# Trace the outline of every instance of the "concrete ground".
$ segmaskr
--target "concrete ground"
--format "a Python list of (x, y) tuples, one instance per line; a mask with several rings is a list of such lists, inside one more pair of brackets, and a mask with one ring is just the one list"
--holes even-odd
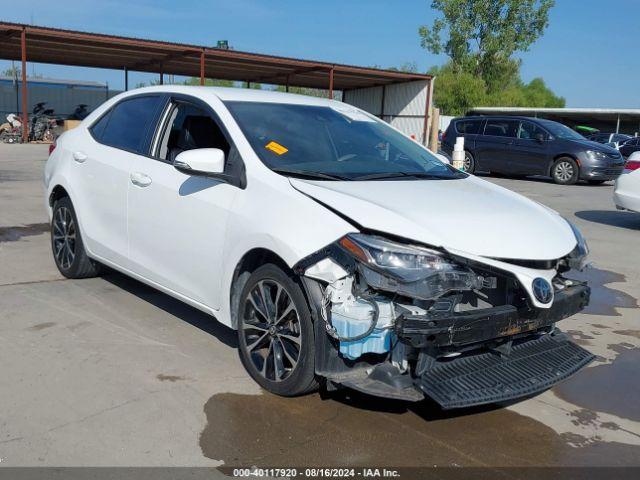
[(560, 323), (579, 343), (597, 355), (597, 361), (561, 385), (534, 398), (514, 404), (442, 413), (432, 402), (410, 406), (349, 394), (283, 399), (260, 391), (243, 370), (235, 349), (235, 334), (205, 315), (120, 274), (110, 273), (100, 278), (74, 281), (60, 277), (51, 258), (41, 182), (46, 145), (0, 145), (0, 464), (10, 466), (311, 466), (436, 466), (640, 465), (640, 312), (636, 298), (640, 290), (640, 215), (614, 210), (611, 185), (559, 187), (544, 180), (486, 178), (547, 205), (574, 221), (588, 239), (595, 268), (586, 274), (593, 288), (593, 303), (587, 311)]

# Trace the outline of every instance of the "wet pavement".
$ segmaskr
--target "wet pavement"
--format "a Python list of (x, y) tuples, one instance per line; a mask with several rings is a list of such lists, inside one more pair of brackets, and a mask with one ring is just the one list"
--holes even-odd
[(548, 465), (579, 466), (603, 464), (605, 451), (615, 463), (631, 464), (637, 461), (638, 448), (621, 444), (591, 445), (587, 448), (575, 448), (569, 445), (566, 438), (535, 420), (496, 405), (445, 413), (429, 400), (413, 405), (370, 398), (351, 393), (324, 399), (318, 394), (293, 399), (281, 398), (267, 393), (258, 397), (249, 395), (221, 394), (213, 396), (204, 407), (208, 423), (200, 437), (200, 445), (204, 455), (235, 466), (270, 465), (309, 465), (309, 452), (313, 452), (313, 463), (326, 466), (443, 466), (498, 467)]
[(131, 279), (112, 272), (100, 278), (72, 281), (61, 278), (52, 262), (41, 182), (46, 146), (0, 146), (0, 406), (0, 459), (7, 466), (133, 466), (343, 466), (347, 465), (430, 466), (640, 466), (640, 350), (640, 258), (631, 254), (640, 234), (640, 215), (616, 212), (611, 200), (612, 186), (558, 186), (539, 180), (487, 179), (547, 204), (577, 224), (589, 242), (594, 268), (582, 274), (592, 286), (592, 303), (586, 311), (562, 322), (559, 326), (597, 357), (591, 365), (553, 389), (521, 402), (445, 412), (429, 401), (411, 405), (372, 398), (349, 392), (285, 399), (262, 392), (245, 373), (237, 357), (235, 335), (210, 317)]
[[(559, 397), (571, 403), (592, 411), (606, 412), (624, 418), (640, 422), (640, 380), (636, 377), (640, 376), (640, 348), (633, 348), (633, 344), (627, 344), (611, 364), (602, 364), (587, 369), (581, 374), (570, 378), (556, 387), (554, 391)], [(640, 437), (640, 431), (635, 433)]]
[(0, 242), (10, 242), (19, 240), (24, 237), (29, 236), (39, 235), (43, 233), (48, 232), (50, 227), (48, 223), (38, 223), (34, 224), (30, 224), (22, 226), (0, 227)]
[(589, 304), (582, 312), (586, 314), (605, 316), (620, 316), (618, 308), (639, 308), (638, 300), (633, 296), (613, 287), (612, 284), (625, 283), (627, 278), (624, 275), (594, 267), (591, 267), (582, 272), (571, 272), (568, 276), (580, 280), (587, 281), (592, 290)]

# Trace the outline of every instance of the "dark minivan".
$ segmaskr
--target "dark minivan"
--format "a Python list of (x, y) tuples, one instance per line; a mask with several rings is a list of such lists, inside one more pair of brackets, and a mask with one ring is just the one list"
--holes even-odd
[(478, 171), (516, 175), (514, 176), (537, 175), (551, 176), (557, 184), (573, 184), (580, 180), (585, 180), (595, 185), (616, 178), (623, 172), (625, 162), (621, 154), (614, 148), (588, 140), (573, 130), (559, 123), (549, 120), (526, 117), (474, 116), (453, 119), (443, 136), (442, 149), (451, 156), (457, 136), (465, 136), (465, 171), (471, 173)]

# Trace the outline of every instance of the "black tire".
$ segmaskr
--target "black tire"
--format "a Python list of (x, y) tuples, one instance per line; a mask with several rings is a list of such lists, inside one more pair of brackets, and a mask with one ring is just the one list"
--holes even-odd
[(474, 157), (471, 153), (465, 150), (464, 166), (464, 170), (466, 173), (473, 174), (475, 171), (476, 166)]
[(62, 275), (71, 279), (89, 278), (99, 275), (101, 268), (100, 264), (89, 258), (86, 252), (78, 225), (78, 221), (71, 200), (66, 196), (56, 201), (53, 207), (53, 213), (51, 227), (51, 245), (55, 264)]
[[(296, 396), (306, 394), (317, 389), (318, 385), (315, 375), (315, 344), (314, 331), (308, 303), (299, 285), (287, 274), (274, 264), (265, 264), (253, 272), (242, 290), (238, 314), (238, 328), (239, 354), (243, 365), (252, 378), (262, 387), (272, 393), (283, 396)], [(296, 311), (289, 311), (290, 303)], [(285, 291), (289, 298), (282, 295)]]
[(600, 185), (606, 182), (606, 180), (587, 180), (588, 184), (593, 185)]
[(566, 157), (560, 157), (553, 165), (551, 169), (551, 176), (555, 183), (562, 185), (573, 185), (579, 180), (579, 168), (576, 162), (572, 158)]

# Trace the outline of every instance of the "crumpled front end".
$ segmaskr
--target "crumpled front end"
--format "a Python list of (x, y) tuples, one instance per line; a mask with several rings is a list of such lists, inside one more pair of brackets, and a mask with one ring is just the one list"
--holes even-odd
[(316, 341), (316, 370), (332, 387), (345, 386), (377, 396), (413, 401), (429, 396), (446, 409), (504, 401), (539, 393), (577, 371), (594, 359), (591, 354), (572, 342), (554, 326), (557, 322), (582, 310), (589, 302), (590, 289), (585, 283), (566, 278), (564, 274), (572, 268), (583, 267), (587, 250), (579, 238), (575, 250), (565, 257), (547, 262), (534, 262), (471, 258), (377, 235), (351, 234), (298, 263), (296, 269), (302, 279), (314, 310)]

